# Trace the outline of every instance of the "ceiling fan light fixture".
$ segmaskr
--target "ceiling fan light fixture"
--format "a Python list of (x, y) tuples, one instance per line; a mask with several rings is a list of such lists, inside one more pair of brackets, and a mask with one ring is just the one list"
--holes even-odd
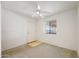
[(41, 13), (40, 16), (42, 19), (44, 17)]
[(37, 6), (38, 10), (40, 10), (40, 5)]
[(37, 18), (43, 18), (44, 16), (39, 12), (41, 12), (40, 9), (40, 5), (38, 3), (36, 11), (32, 13), (32, 17)]
[(38, 12), (37, 10), (36, 14), (40, 14), (39, 10)]

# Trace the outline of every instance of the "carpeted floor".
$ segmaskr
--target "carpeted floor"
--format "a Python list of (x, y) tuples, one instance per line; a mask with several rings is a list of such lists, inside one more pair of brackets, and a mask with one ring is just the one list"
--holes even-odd
[(77, 57), (77, 53), (74, 51), (73, 51), (66, 49), (58, 47), (44, 43), (43, 43), (39, 45), (34, 47), (30, 47), (26, 45), (23, 45), (17, 48), (11, 49), (7, 51), (3, 51), (2, 53), (2, 57), (5, 58), (76, 58)]

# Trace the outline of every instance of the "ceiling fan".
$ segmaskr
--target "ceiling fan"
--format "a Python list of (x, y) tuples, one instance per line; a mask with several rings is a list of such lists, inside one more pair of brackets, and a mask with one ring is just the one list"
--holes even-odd
[(33, 11), (32, 17), (37, 18), (44, 18), (46, 13), (46, 15), (49, 14), (51, 13), (49, 12), (48, 12), (41, 10), (41, 8), (39, 4), (38, 3), (35, 11), (34, 13)]

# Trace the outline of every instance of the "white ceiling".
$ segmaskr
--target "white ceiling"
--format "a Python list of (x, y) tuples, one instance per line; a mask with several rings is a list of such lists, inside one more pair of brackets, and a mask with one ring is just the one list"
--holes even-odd
[(20, 13), (25, 14), (27, 17), (27, 15), (31, 17), (32, 17), (32, 12), (36, 10), (37, 3), (39, 3), (40, 7), (42, 11), (49, 12), (47, 15), (49, 15), (60, 12), (61, 11), (71, 8), (77, 7), (77, 3), (79, 3), (79, 2), (75, 1), (77, 2), (73, 1), (38, 1), (40, 2), (34, 1), (3, 1), (2, 3), (1, 1), (2, 8), (6, 8), (17, 12)]

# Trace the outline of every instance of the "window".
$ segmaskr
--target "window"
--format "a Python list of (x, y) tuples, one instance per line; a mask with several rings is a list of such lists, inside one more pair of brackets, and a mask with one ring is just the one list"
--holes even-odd
[(56, 34), (56, 20), (51, 20), (53, 21), (47, 21), (46, 26), (46, 34)]

